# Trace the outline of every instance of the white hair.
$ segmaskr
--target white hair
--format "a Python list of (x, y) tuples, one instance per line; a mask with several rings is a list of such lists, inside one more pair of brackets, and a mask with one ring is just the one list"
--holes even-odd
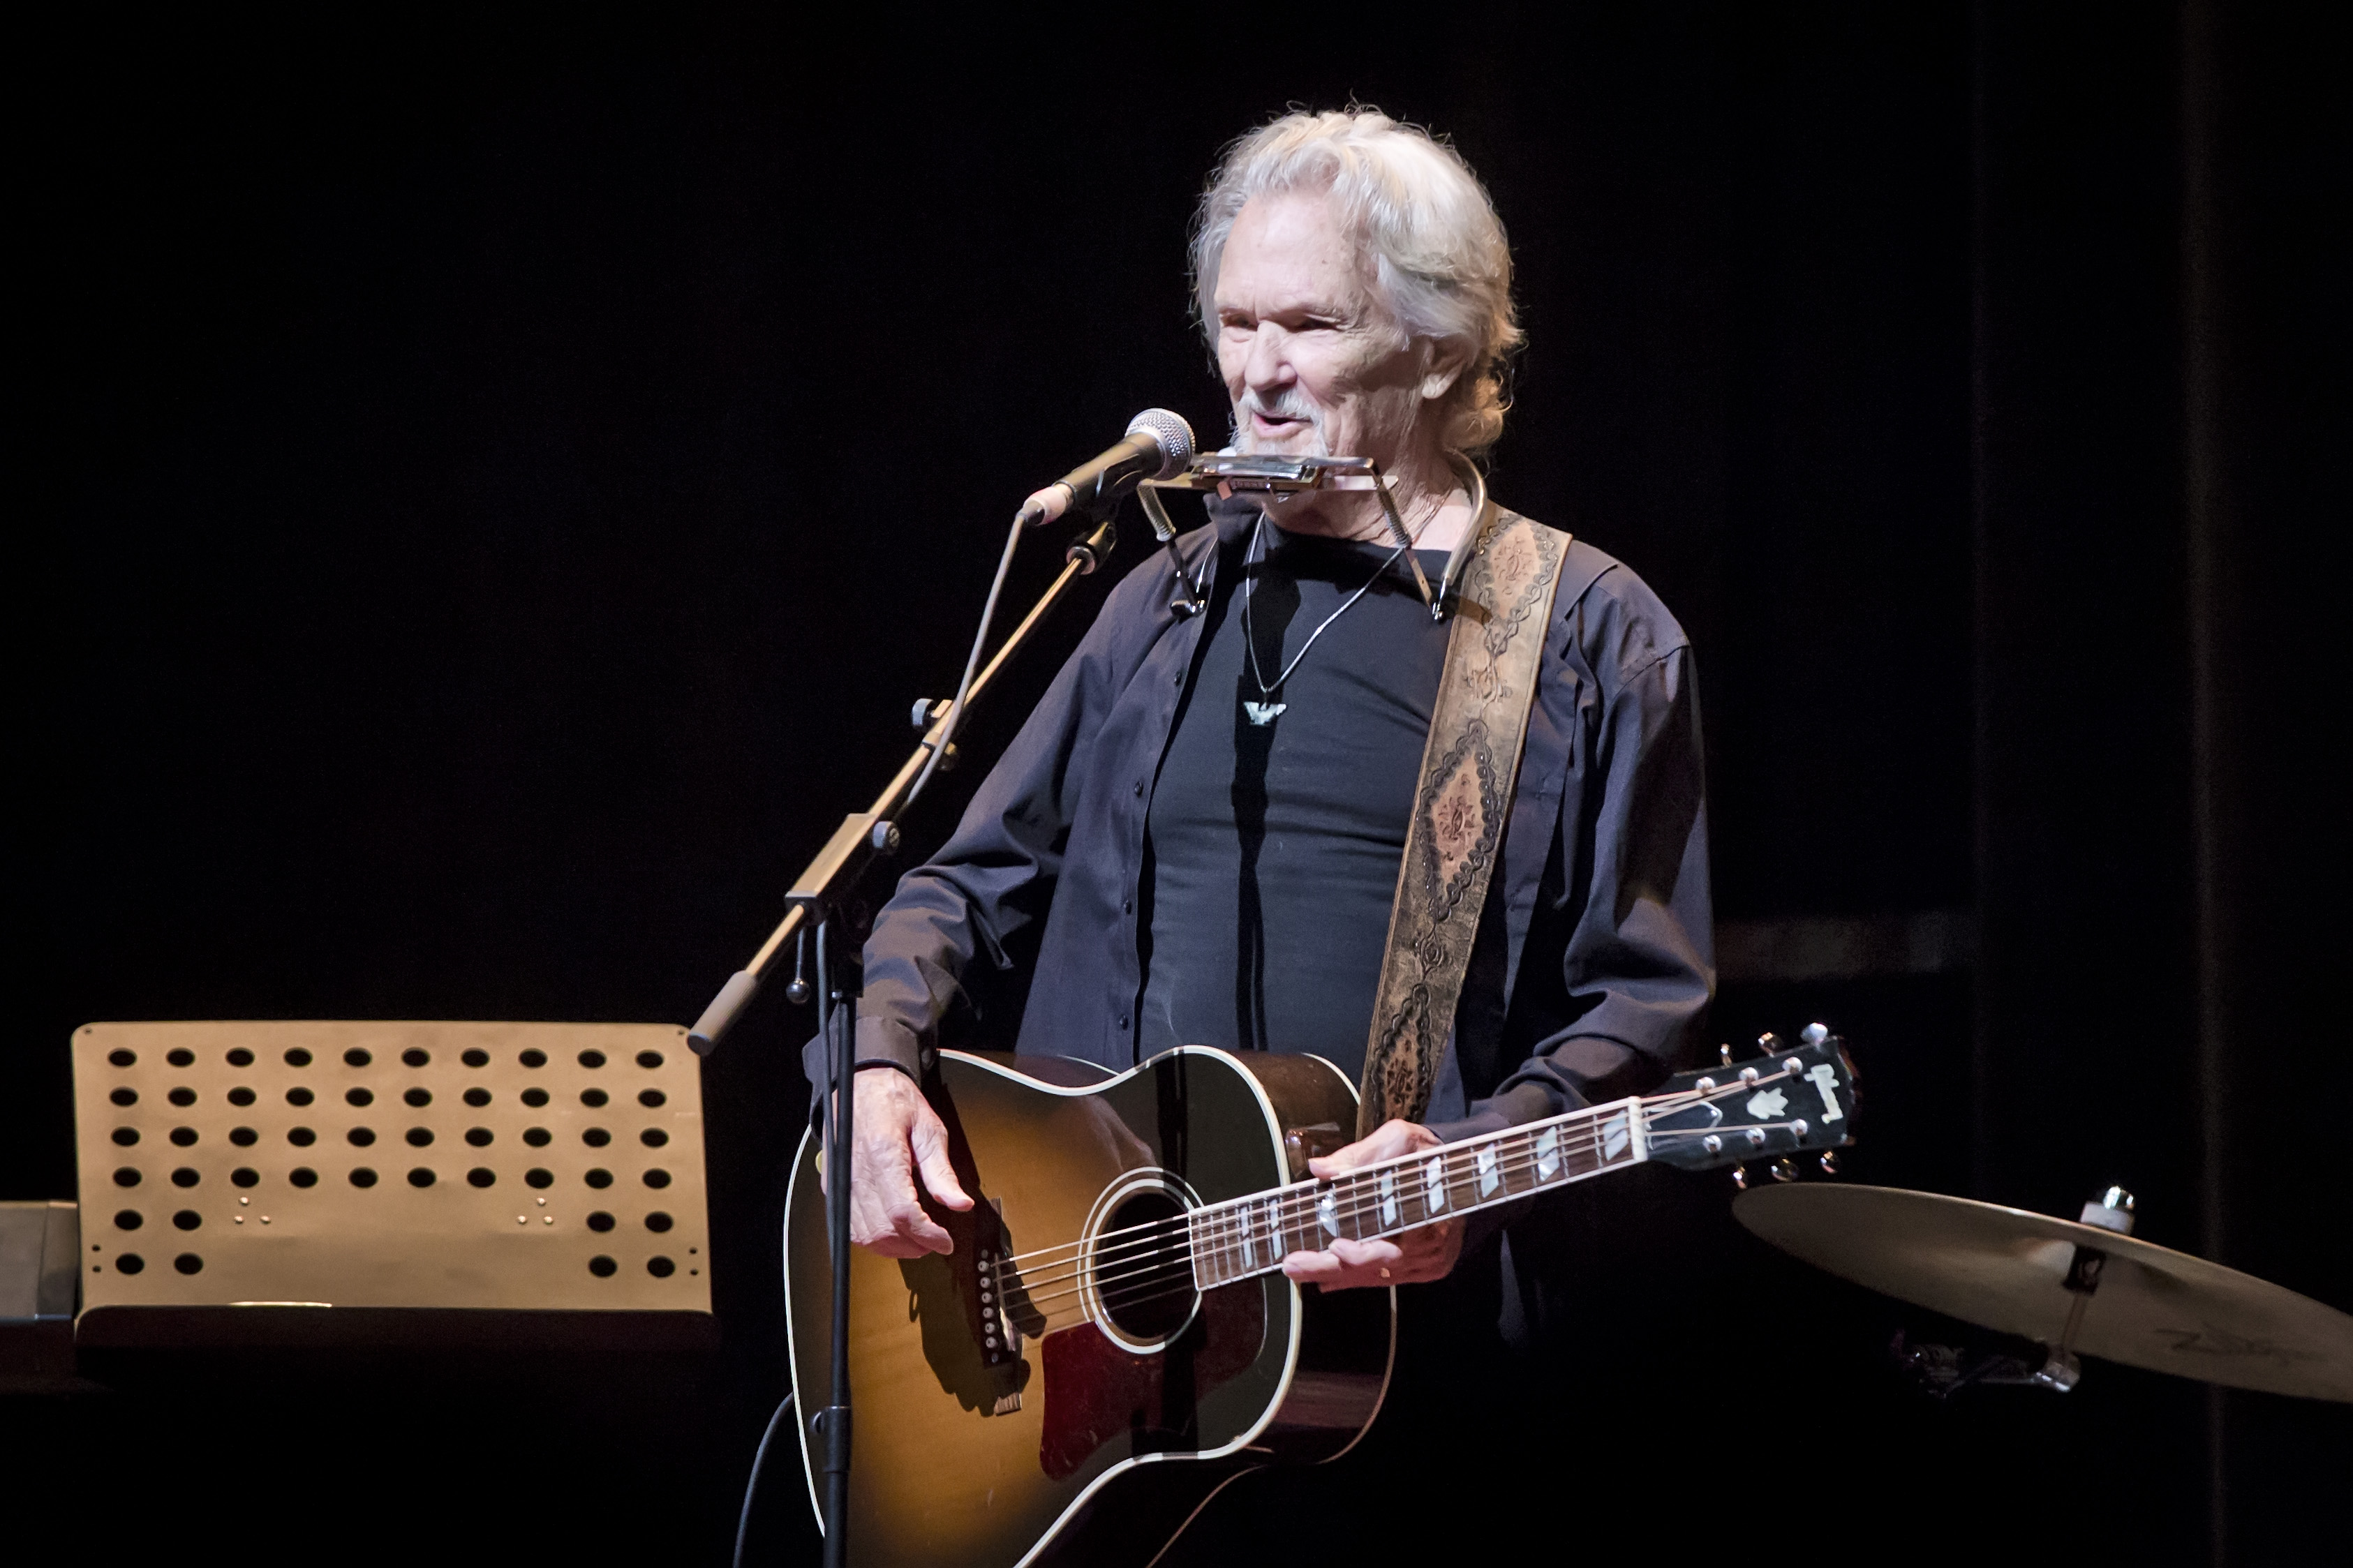
[(1406, 333), (1467, 350), (1465, 369), (1444, 398), (1442, 439), (1451, 448), (1477, 455), (1499, 438), (1508, 401), (1505, 358), (1522, 339), (1511, 295), (1512, 263), (1505, 234), (1486, 191), (1457, 152), (1419, 127), (1398, 123), (1374, 109), (1357, 107), (1345, 111), (1292, 112), (1239, 139), (1227, 149), (1200, 202), (1191, 243), (1197, 310), (1213, 343), (1218, 330), (1214, 297), (1222, 255), (1239, 214), (1252, 197), (1272, 192), (1327, 189), (1372, 254), (1375, 282)]

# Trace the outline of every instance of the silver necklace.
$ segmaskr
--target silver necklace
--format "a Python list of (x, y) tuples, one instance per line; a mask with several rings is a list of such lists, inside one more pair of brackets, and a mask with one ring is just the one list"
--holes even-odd
[[(1250, 607), (1254, 577), (1250, 568), (1263, 560), (1262, 531), (1265, 521), (1263, 512), (1254, 526), (1250, 552), (1244, 563), (1243, 602), (1241, 622), (1250, 672), (1264, 699), (1272, 699), (1325, 629), (1349, 610), (1412, 545), (1412, 540), (1394, 550), (1362, 585), (1313, 630), (1295, 654), (1282, 668), (1274, 683), (1266, 682), (1258, 660), (1250, 618)], [(1251, 701), (1244, 700), (1241, 706), (1252, 726), (1268, 726), (1287, 709), (1287, 702), (1271, 700)]]

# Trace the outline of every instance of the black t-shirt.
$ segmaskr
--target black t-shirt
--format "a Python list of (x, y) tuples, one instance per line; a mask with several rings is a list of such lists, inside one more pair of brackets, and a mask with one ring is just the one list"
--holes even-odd
[[(1184, 1043), (1323, 1055), (1352, 1077), (1359, 1076), (1403, 847), (1447, 644), (1448, 625), (1432, 621), (1402, 557), (1372, 580), (1393, 549), (1285, 533), (1268, 522), (1261, 530), (1247, 616), (1261, 673), (1270, 684), (1295, 657), (1299, 663), (1271, 694), (1261, 691), (1245, 652), (1244, 594), (1239, 585), (1210, 608), (1198, 674), (1177, 717), (1147, 814), (1140, 927), (1145, 971), (1136, 1047), (1145, 1057)], [(1267, 724), (1253, 723), (1244, 702), (1284, 704)], [(1314, 632), (1370, 580), (1372, 585), (1301, 654)], [(1445, 563), (1440, 552), (1419, 555), (1433, 587)]]

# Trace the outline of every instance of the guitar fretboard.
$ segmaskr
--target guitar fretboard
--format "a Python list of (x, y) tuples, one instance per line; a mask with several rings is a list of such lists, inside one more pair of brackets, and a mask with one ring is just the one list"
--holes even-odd
[(1433, 1149), (1329, 1179), (1306, 1181), (1192, 1211), (1188, 1225), (1194, 1281), (1203, 1289), (1276, 1270), (1290, 1252), (1322, 1250), (1337, 1238), (1369, 1241), (1587, 1178), (1649, 1157), (1644, 1110), (1640, 1100), (1627, 1100)]

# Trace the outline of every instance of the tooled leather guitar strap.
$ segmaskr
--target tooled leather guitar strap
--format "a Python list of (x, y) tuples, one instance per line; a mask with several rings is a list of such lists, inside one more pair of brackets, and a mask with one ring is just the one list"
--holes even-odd
[(1367, 1045), (1361, 1091), (1358, 1137), (1391, 1118), (1418, 1121), (1426, 1110), (1451, 1029), (1511, 802), (1556, 587), (1571, 536), (1501, 509), (1492, 509), (1463, 573), (1399, 875)]

